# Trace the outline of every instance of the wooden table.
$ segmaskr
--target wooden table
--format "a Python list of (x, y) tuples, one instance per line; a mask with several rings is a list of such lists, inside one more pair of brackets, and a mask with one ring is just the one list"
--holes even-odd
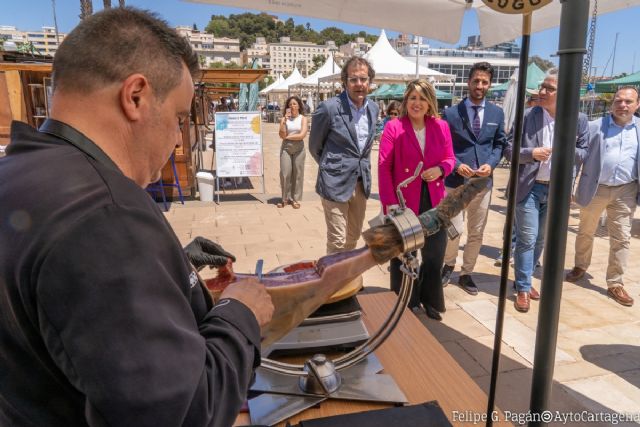
[[(412, 313), (405, 312), (395, 329), (380, 348), (375, 353), (384, 368), (383, 372), (392, 376), (411, 404), (416, 404), (436, 399), (453, 425), (470, 425), (474, 420), (470, 417), (482, 417), (486, 410), (487, 396), (472, 379)], [(397, 297), (390, 292), (357, 296), (363, 311), (363, 319), (370, 333), (374, 332), (391, 311)], [(390, 407), (384, 404), (327, 400), (318, 407), (311, 408), (289, 419), (290, 424), (295, 424), (301, 420)], [(250, 424), (248, 414), (240, 414), (234, 425), (238, 426)], [(512, 425), (503, 421), (504, 417), (499, 413), (499, 421), (494, 425)], [(476, 421), (479, 426), (485, 423)]]

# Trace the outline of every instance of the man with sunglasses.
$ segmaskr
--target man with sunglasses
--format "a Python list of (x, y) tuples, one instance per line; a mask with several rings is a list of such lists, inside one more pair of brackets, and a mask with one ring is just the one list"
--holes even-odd
[(606, 208), (610, 247), (606, 274), (607, 295), (622, 306), (632, 306), (635, 300), (624, 290), (623, 277), (629, 251), (631, 232), (631, 221), (640, 198), (638, 187), (638, 175), (640, 167), (640, 120), (633, 115), (639, 108), (638, 89), (632, 85), (618, 88), (613, 101), (610, 115), (596, 120), (590, 123), (590, 150), (582, 169), (580, 181), (575, 194), (575, 201), (581, 206), (579, 228), (575, 245), (575, 266), (566, 276), (566, 281), (575, 282), (583, 277), (590, 264), (593, 247), (594, 236), (602, 213)]
[(354, 249), (360, 236), (365, 215), (366, 203), (371, 191), (371, 178), (370, 155), (375, 133), (379, 107), (367, 99), (370, 84), (376, 74), (367, 60), (359, 57), (351, 57), (342, 68), (341, 77), (344, 90), (341, 94), (322, 103), (314, 113), (309, 140), (309, 152), (319, 165), (316, 186), (316, 192), (321, 196), (327, 230), (327, 254)]
[[(511, 159), (513, 154), (519, 155), (518, 179), (515, 185), (516, 195), (516, 241), (514, 255), (515, 286), (517, 293), (514, 305), (517, 311), (528, 312), (531, 299), (537, 300), (541, 297), (532, 284), (531, 280), (535, 266), (539, 260), (544, 244), (551, 165), (552, 146), (554, 142), (554, 132), (558, 76), (557, 69), (553, 68), (547, 71), (544, 81), (540, 86), (538, 105), (528, 110), (524, 117), (522, 141), (519, 153), (513, 153), (513, 128), (510, 133), (508, 139), (509, 144), (505, 150), (505, 157)], [(588, 121), (584, 114), (580, 113), (578, 119), (577, 135), (575, 141), (559, 141), (563, 143), (575, 143), (575, 155), (574, 162), (576, 172), (586, 157), (588, 145)]]

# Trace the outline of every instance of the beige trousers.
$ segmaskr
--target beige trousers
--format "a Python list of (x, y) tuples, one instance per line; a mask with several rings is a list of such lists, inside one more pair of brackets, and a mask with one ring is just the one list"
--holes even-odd
[[(449, 266), (455, 266), (458, 253), (459, 242), (463, 231), (464, 222), (466, 219), (467, 231), (467, 241), (464, 247), (463, 254), (463, 260), (460, 275), (467, 275), (472, 273), (474, 269), (482, 244), (484, 231), (487, 221), (492, 189), (491, 185), (476, 195), (465, 209), (451, 220), (459, 234), (454, 240), (447, 240), (447, 247), (445, 253), (444, 263)], [(447, 186), (446, 191), (450, 193), (454, 189)]]
[(347, 202), (335, 202), (322, 198), (322, 204), (324, 211), (327, 230), (327, 254), (330, 254), (354, 249), (361, 234), (364, 220), (367, 200), (364, 193), (362, 182), (358, 181), (356, 185), (354, 192), (351, 197)]
[(601, 214), (606, 208), (607, 218), (606, 222), (609, 236), (609, 255), (606, 279), (608, 288), (623, 285), (623, 274), (626, 267), (630, 245), (631, 223), (636, 207), (636, 198), (638, 190), (638, 182), (633, 182), (618, 186), (611, 186), (599, 185), (595, 195), (591, 202), (580, 210), (580, 216), (579, 229), (575, 246), (575, 266), (587, 270), (591, 261), (595, 231), (596, 231)]
[(283, 202), (290, 201), (301, 201), (303, 193), (304, 171), (304, 166), (306, 154), (303, 141), (294, 141), (284, 140), (281, 147), (280, 156), (280, 180), (282, 192), (282, 198)]

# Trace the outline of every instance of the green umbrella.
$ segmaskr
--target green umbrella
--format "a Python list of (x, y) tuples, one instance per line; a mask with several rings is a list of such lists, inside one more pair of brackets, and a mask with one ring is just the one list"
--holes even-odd
[[(259, 86), (258, 82), (254, 82), (249, 85), (248, 107), (247, 108), (248, 111), (256, 111), (257, 109), (259, 100), (258, 99)], [(257, 61), (254, 58), (252, 69), (257, 69), (258, 67)]]
[(380, 94), (387, 90), (390, 85), (388, 84), (382, 84), (372, 92), (369, 96), (375, 99), (380, 98)]
[(595, 91), (599, 93), (615, 93), (619, 86), (624, 86), (628, 85), (633, 86), (640, 86), (640, 71), (633, 74), (618, 78), (606, 81), (598, 82), (595, 85)]
[[(532, 62), (527, 68), (526, 89), (533, 90), (538, 90), (540, 83), (544, 80), (545, 72), (540, 69), (536, 64)], [(509, 85), (509, 80), (498, 85), (494, 86), (490, 88), (489, 92), (492, 93), (500, 91), (506, 91)]]

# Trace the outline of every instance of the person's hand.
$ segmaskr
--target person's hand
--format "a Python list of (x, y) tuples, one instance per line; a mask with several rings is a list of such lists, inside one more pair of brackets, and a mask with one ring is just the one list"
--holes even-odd
[(422, 172), (421, 176), (424, 181), (429, 182), (433, 181), (437, 179), (442, 175), (442, 171), (440, 167), (436, 166), (434, 167), (429, 168)]
[(475, 171), (475, 175), (481, 177), (485, 177), (490, 175), (492, 171), (492, 170), (491, 166), (487, 164), (483, 164)]
[(549, 147), (538, 147), (533, 149), (532, 154), (534, 160), (541, 161), (541, 162), (546, 161), (551, 157), (552, 149)]
[(456, 171), (458, 174), (465, 178), (470, 178), (474, 176), (475, 175), (475, 171), (469, 166), (465, 164), (460, 164)]
[(226, 251), (219, 245), (205, 238), (198, 236), (184, 248), (184, 250), (189, 260), (197, 270), (200, 270), (206, 266), (219, 267), (226, 265), (228, 258), (235, 262), (236, 260), (235, 256)]
[(265, 286), (259, 282), (254, 278), (248, 278), (231, 284), (220, 294), (220, 299), (229, 298), (234, 299), (242, 303), (252, 311), (256, 318), (261, 328), (265, 326), (272, 319), (274, 308), (271, 297), (267, 292)]

